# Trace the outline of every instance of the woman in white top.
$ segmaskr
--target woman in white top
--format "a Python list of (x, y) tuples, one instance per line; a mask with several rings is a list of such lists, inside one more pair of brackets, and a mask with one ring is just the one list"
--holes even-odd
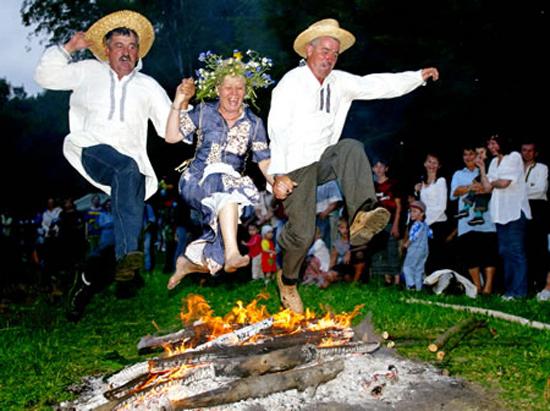
[(509, 142), (498, 135), (492, 135), (487, 142), (487, 148), (494, 157), (489, 166), (488, 173), (485, 169), (485, 164), (481, 161), (475, 160), (480, 171), (481, 181), (485, 190), (492, 192), (490, 203), (490, 210), (492, 221), (496, 224), (498, 241), (499, 253), (503, 259), (505, 293), (503, 298), (508, 300), (527, 296), (527, 266), (525, 250), (525, 236), (527, 219), (531, 219), (531, 213), (528, 200), (521, 155), (515, 151), (510, 151)]
[(426, 173), (421, 182), (415, 185), (415, 191), (421, 200), (426, 206), (425, 221), (432, 231), (433, 237), (429, 242), (429, 255), (426, 264), (426, 272), (429, 274), (436, 270), (444, 268), (448, 268), (448, 260), (446, 251), (447, 247), (446, 245), (448, 233), (448, 228), (446, 211), (448, 190), (445, 178), (439, 175), (441, 164), (439, 156), (433, 153), (428, 153), (425, 160), (424, 166)]

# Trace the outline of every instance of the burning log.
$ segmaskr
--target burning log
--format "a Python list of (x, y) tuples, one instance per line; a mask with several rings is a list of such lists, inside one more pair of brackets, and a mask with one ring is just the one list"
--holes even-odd
[(137, 346), (139, 354), (146, 354), (157, 350), (163, 347), (173, 350), (185, 343), (191, 346), (195, 346), (194, 350), (206, 350), (213, 346), (221, 346), (237, 344), (247, 339), (272, 326), (273, 322), (272, 318), (267, 319), (229, 333), (224, 334), (212, 341), (205, 341), (208, 335), (209, 329), (207, 325), (203, 323), (196, 324), (191, 328), (186, 328), (173, 333), (161, 336), (154, 336), (148, 335), (141, 338)]
[(221, 376), (230, 377), (246, 377), (287, 370), (320, 359), (338, 355), (370, 353), (379, 348), (380, 343), (350, 343), (343, 346), (317, 348), (312, 345), (297, 346), (273, 351), (266, 354), (223, 358), (211, 358), (201, 361), (201, 366), (189, 369), (186, 373), (175, 378), (173, 377), (163, 378), (163, 375), (169, 375), (171, 368), (153, 370), (149, 373), (141, 375), (122, 385), (104, 393), (104, 397), (111, 401), (103, 406), (103, 410), (112, 409), (134, 401), (139, 397), (147, 396), (151, 390), (160, 390), (164, 387), (175, 384), (187, 384), (200, 378), (212, 378)]
[(439, 351), (448, 341), (452, 337), (458, 334), (461, 334), (460, 340), (461, 339), (470, 332), (479, 327), (483, 324), (483, 321), (476, 320), (474, 317), (470, 317), (453, 326), (448, 329), (442, 334), (437, 337), (435, 341), (428, 346), (428, 351), (435, 353)]
[(123, 385), (144, 375), (148, 374), (149, 368), (148, 364), (145, 360), (145, 362), (136, 363), (108, 377), (106, 381), (110, 386), (114, 387), (118, 387)]
[(224, 334), (217, 338), (194, 348), (195, 351), (203, 350), (212, 347), (218, 346), (218, 347), (230, 345), (235, 345), (245, 341), (264, 330), (272, 327), (273, 323), (273, 318), (268, 318), (259, 322), (258, 322), (229, 333)]
[(344, 364), (342, 360), (338, 360), (300, 369), (295, 369), (283, 372), (245, 378), (237, 380), (219, 388), (196, 395), (171, 402), (174, 410), (181, 410), (189, 408), (194, 408), (220, 405), (239, 401), (251, 398), (255, 398), (264, 397), (273, 393), (294, 389), (302, 391), (311, 386), (317, 386), (333, 379), (344, 369)]
[(196, 350), (190, 350), (183, 353), (164, 358), (157, 358), (149, 361), (149, 370), (152, 372), (159, 372), (179, 366), (211, 361), (218, 359), (256, 355), (263, 354), (279, 349), (287, 348), (295, 346), (302, 346), (306, 344), (319, 345), (323, 340), (328, 338), (341, 339), (350, 339), (353, 331), (349, 330), (326, 329), (321, 331), (306, 331), (296, 334), (286, 334), (261, 342), (251, 345), (242, 345), (222, 347), (212, 344), (210, 348), (198, 351)]
[(131, 391), (137, 387), (142, 384), (150, 378), (150, 374), (147, 372), (129, 381), (124, 384), (117, 387), (104, 393), (105, 398), (112, 400), (119, 400), (127, 395)]
[(156, 336), (148, 335), (142, 337), (138, 343), (137, 348), (139, 354), (146, 354), (154, 351), (161, 348), (166, 345), (180, 344), (196, 336), (196, 330), (192, 329), (182, 329), (178, 331), (173, 333), (160, 336)]
[(347, 343), (348, 344), (332, 347), (317, 347), (318, 354), (318, 358), (326, 358), (331, 356), (351, 354), (368, 354), (374, 352), (380, 348), (380, 343), (377, 342), (373, 343), (357, 342)]
[(232, 376), (245, 377), (287, 370), (312, 361), (332, 356), (359, 353), (363, 354), (372, 352), (381, 346), (378, 344), (372, 344), (358, 343), (360, 344), (346, 345), (342, 346), (317, 348), (310, 344), (276, 350), (266, 354), (256, 355), (248, 357), (241, 357), (219, 360), (213, 364), (216, 371), (216, 376)]
[(318, 357), (318, 350), (312, 345), (307, 345), (303, 346), (298, 346), (277, 350), (266, 354), (256, 355), (248, 357), (240, 357), (217, 361), (214, 365), (217, 376), (230, 376), (245, 377), (265, 374), (269, 372), (277, 372), (287, 370), (309, 362)]
[(373, 342), (380, 342), (380, 336), (375, 332), (374, 327), (372, 323), (372, 312), (369, 312), (367, 315), (357, 326), (353, 327), (354, 334), (353, 339), (354, 341)]
[(143, 379), (136, 379), (128, 383), (123, 387), (119, 387), (104, 393), (104, 397), (110, 400), (93, 411), (111, 411), (127, 404), (131, 404), (140, 398), (144, 398), (148, 396), (153, 392), (157, 392), (161, 393), (166, 391), (167, 387), (177, 385), (188, 384), (201, 379), (211, 379), (215, 377), (215, 368), (211, 365), (207, 366), (197, 367), (189, 370), (185, 375), (177, 377), (172, 377), (165, 379), (159, 378), (158, 382), (147, 385), (143, 385), (145, 379), (153, 378), (151, 374), (145, 375)]

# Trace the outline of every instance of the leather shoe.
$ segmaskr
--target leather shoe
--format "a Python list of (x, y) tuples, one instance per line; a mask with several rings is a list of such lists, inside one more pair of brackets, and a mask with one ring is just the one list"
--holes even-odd
[(352, 246), (365, 245), (377, 234), (385, 228), (389, 221), (391, 216), (389, 211), (382, 207), (378, 207), (370, 211), (358, 211), (350, 228), (350, 242)]
[(115, 280), (120, 282), (129, 281), (133, 279), (135, 275), (135, 271), (143, 268), (143, 253), (140, 251), (132, 251), (127, 254), (121, 259), (117, 263), (115, 276)]
[(279, 270), (276, 275), (277, 283), (279, 289), (281, 302), (284, 308), (289, 309), (296, 313), (300, 314), (304, 314), (304, 309), (302, 301), (296, 285), (285, 285), (282, 280), (282, 270)]

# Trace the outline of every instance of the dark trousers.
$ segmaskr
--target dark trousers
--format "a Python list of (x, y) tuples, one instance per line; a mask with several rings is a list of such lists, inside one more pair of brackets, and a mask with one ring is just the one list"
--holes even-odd
[(513, 297), (525, 297), (527, 294), (527, 262), (525, 250), (525, 243), (527, 220), (522, 211), (520, 219), (503, 224), (496, 224), (498, 240), (499, 253), (503, 260), (505, 295)]
[(122, 154), (109, 145), (102, 144), (84, 148), (82, 152), (82, 163), (87, 173), (97, 182), (111, 187), (111, 197), (115, 239), (115, 253), (118, 260), (128, 253), (139, 249), (138, 241), (140, 237), (143, 223), (145, 187), (145, 177), (140, 171), (137, 164), (132, 158)]
[(547, 273), (550, 268), (548, 264), (548, 202), (544, 200), (529, 200), (532, 215), (532, 219), (527, 221), (526, 249), (528, 265), (528, 284), (530, 291), (540, 291), (545, 287)]
[(435, 222), (430, 225), (430, 229), (432, 230), (432, 237), (429, 241), (429, 255), (425, 266), (425, 270), (428, 275), (438, 270), (446, 268), (455, 268), (450, 266), (451, 264), (451, 259), (448, 252), (449, 244), (446, 240), (450, 232), (448, 220), (444, 222)]
[(357, 211), (365, 207), (371, 207), (376, 200), (371, 168), (362, 143), (352, 139), (344, 139), (325, 150), (319, 161), (291, 172), (287, 175), (298, 184), (292, 193), (283, 203), (288, 218), (279, 238), (279, 243), (283, 252), (283, 273), (285, 278), (292, 280), (298, 279), (301, 267), (307, 252), (314, 239), (316, 220), (316, 190), (318, 185), (336, 179), (343, 194), (350, 225)]

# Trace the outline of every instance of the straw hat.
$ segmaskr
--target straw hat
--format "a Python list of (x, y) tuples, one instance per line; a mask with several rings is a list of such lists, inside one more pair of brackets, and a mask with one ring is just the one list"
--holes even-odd
[(149, 52), (154, 40), (154, 30), (150, 21), (142, 15), (136, 12), (128, 10), (121, 10), (107, 15), (95, 22), (86, 32), (86, 39), (91, 42), (89, 48), (96, 57), (103, 61), (107, 60), (107, 56), (105, 53), (105, 45), (103, 41), (106, 34), (113, 29), (123, 27), (134, 30), (139, 35), (139, 57), (142, 58)]
[(294, 42), (294, 51), (302, 57), (306, 58), (306, 45), (316, 38), (326, 36), (332, 37), (340, 41), (340, 54), (352, 46), (355, 42), (355, 38), (353, 34), (339, 27), (339, 22), (336, 20), (331, 18), (318, 21), (311, 25), (305, 30), (297, 36)]

